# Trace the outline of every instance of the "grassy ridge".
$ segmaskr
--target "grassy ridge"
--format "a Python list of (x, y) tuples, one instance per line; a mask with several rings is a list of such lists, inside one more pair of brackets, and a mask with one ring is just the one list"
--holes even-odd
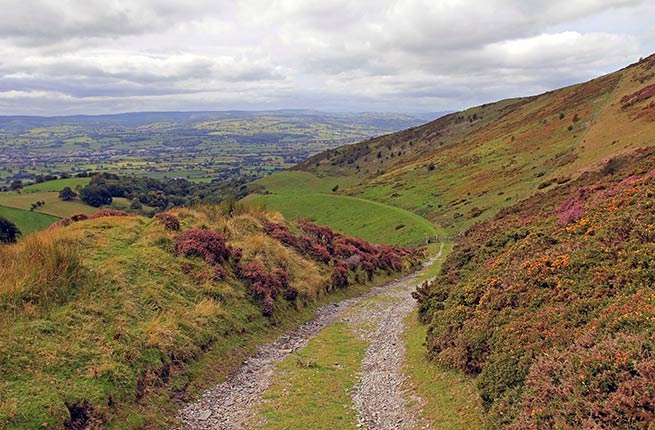
[(256, 182), (264, 186), (271, 194), (248, 196), (245, 201), (265, 205), (267, 209), (279, 211), (288, 219), (309, 219), (319, 224), (327, 225), (346, 234), (362, 238), (373, 242), (407, 246), (415, 246), (443, 232), (427, 220), (406, 210), (376, 202), (343, 195), (330, 193), (335, 185), (346, 186), (352, 183), (352, 179), (325, 177), (321, 178), (305, 172), (280, 172)]
[[(51, 428), (59, 428), (69, 419), (81, 428), (97, 426), (113, 429), (170, 428), (175, 416), (174, 397), (189, 395), (203, 386), (196, 378), (207, 375), (207, 368), (219, 372), (207, 380), (216, 381), (255, 346), (293, 324), (310, 318), (309, 308), (324, 301), (334, 286), (332, 266), (290, 248), (265, 233), (265, 224), (271, 221), (281, 224), (282, 218), (252, 208), (238, 207), (205, 207), (172, 211), (183, 233), (166, 228), (163, 221), (134, 216), (104, 217), (77, 222), (69, 226), (36, 234), (15, 245), (0, 246), (0, 354), (0, 428), (33, 429), (45, 424)], [(198, 228), (208, 228), (224, 236), (231, 246), (243, 250), (239, 261), (234, 253), (219, 269), (200, 258), (176, 256), (176, 244), (182, 234)], [(246, 267), (254, 267), (266, 276), (285, 272), (288, 282), (272, 305), (273, 316), (267, 317), (258, 293), (270, 287), (245, 280)], [(351, 288), (339, 287), (340, 298)], [(366, 274), (358, 272), (358, 279), (366, 279)]]
[(2, 206), (0, 206), (0, 215), (13, 222), (18, 226), (23, 236), (33, 232), (44, 230), (53, 223), (59, 220), (59, 218), (53, 216), (30, 211)]

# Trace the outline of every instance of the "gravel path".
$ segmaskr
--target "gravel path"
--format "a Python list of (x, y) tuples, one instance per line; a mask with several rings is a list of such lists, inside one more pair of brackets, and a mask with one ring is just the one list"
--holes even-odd
[[(404, 324), (406, 317), (414, 310), (415, 302), (411, 295), (416, 285), (413, 278), (405, 280), (395, 287), (379, 293), (373, 305), (364, 307), (349, 319), (366, 319), (376, 323), (361, 335), (370, 342), (362, 366), (359, 383), (354, 387), (352, 395), (354, 404), (358, 414), (358, 427), (373, 430), (398, 430), (428, 428), (429, 424), (420, 419), (413, 411), (410, 402), (420, 403), (420, 399), (416, 398), (404, 388), (406, 380), (403, 370), (406, 348), (403, 338)], [(443, 243), (438, 253), (431, 262), (441, 257), (443, 249)]]
[[(378, 321), (377, 329), (371, 337), (371, 345), (367, 351), (361, 380), (353, 397), (360, 416), (360, 425), (373, 429), (403, 429), (416, 422), (407, 412), (405, 395), (402, 391), (402, 364), (404, 356), (404, 344), (401, 337), (404, 317), (413, 309), (414, 302), (411, 296), (415, 274), (411, 274), (381, 286), (372, 288), (369, 292), (361, 296), (321, 307), (316, 312), (316, 318), (283, 335), (275, 341), (261, 347), (241, 365), (236, 370), (226, 381), (204, 392), (200, 398), (182, 409), (179, 416), (185, 430), (240, 430), (246, 428), (255, 407), (260, 401), (260, 396), (270, 386), (275, 364), (302, 347), (323, 328), (341, 317), (355, 305), (367, 298), (384, 295), (399, 300), (383, 300), (385, 306), (378, 307), (374, 315), (366, 316), (368, 305), (351, 317)], [(440, 253), (423, 266), (431, 265), (442, 254)], [(393, 420), (389, 425), (377, 426), (380, 421)]]

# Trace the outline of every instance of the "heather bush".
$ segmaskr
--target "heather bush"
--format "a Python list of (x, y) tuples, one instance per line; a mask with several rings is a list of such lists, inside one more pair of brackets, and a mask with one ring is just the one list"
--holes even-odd
[(48, 228), (48, 230), (53, 230), (58, 228), (67, 226), (77, 222), (89, 219), (88, 215), (81, 213), (77, 213), (79, 214), (74, 214), (69, 217), (64, 218), (52, 224)]
[(108, 209), (100, 209), (93, 214), (89, 216), (89, 219), (94, 219), (106, 217), (115, 217), (132, 216), (132, 215), (126, 212), (118, 210)]
[[(422, 284), (413, 295), (418, 301), (421, 320), (430, 324), (426, 343), (430, 357), (441, 365), (456, 368), (477, 377), (478, 389), (488, 411), (487, 426), (494, 429), (647, 429), (654, 418), (655, 380), (652, 354), (655, 329), (655, 219), (655, 150), (651, 149), (624, 156), (611, 171), (590, 172), (557, 188), (536, 195), (500, 212), (494, 219), (471, 226), (445, 261), (441, 272), (433, 283)], [(397, 264), (391, 254), (383, 258), (386, 264)]]
[(338, 262), (335, 266), (333, 270), (332, 277), (332, 283), (335, 288), (342, 288), (348, 286), (349, 282), (348, 270), (344, 262)]
[(178, 256), (198, 256), (204, 259), (208, 263), (212, 265), (218, 265), (223, 263), (229, 259), (232, 254), (232, 248), (227, 245), (223, 236), (211, 230), (197, 229), (192, 229), (184, 232), (179, 235), (176, 240), (176, 251)]
[(285, 270), (279, 269), (274, 270), (272, 273), (268, 273), (263, 265), (256, 261), (251, 261), (243, 264), (238, 267), (238, 276), (249, 283), (249, 292), (260, 304), (262, 309), (262, 313), (267, 316), (272, 316), (274, 312), (274, 302), (280, 292), (284, 291), (286, 299), (293, 300), (297, 295), (297, 290), (289, 288), (289, 274)]
[(159, 213), (153, 217), (164, 225), (166, 229), (173, 231), (179, 231), (180, 227), (180, 222), (178, 218), (174, 215), (169, 213)]

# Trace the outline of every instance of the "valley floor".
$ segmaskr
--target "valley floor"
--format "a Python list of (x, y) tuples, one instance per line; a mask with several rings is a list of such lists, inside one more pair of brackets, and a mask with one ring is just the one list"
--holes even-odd
[[(191, 430), (260, 428), (265, 429), (330, 429), (365, 428), (378, 430), (431, 428), (430, 417), (422, 412), (424, 406), (429, 410), (432, 399), (420, 398), (409, 376), (405, 373), (406, 345), (403, 333), (405, 322), (416, 306), (411, 293), (425, 273), (430, 273), (431, 266), (439, 263), (448, 248), (442, 244), (437, 254), (419, 271), (371, 290), (365, 295), (325, 306), (317, 311), (315, 319), (282, 336), (274, 342), (262, 347), (239, 367), (235, 373), (223, 383), (205, 392), (197, 401), (186, 406), (179, 414), (186, 428)], [(460, 428), (456, 425), (447, 428)]]

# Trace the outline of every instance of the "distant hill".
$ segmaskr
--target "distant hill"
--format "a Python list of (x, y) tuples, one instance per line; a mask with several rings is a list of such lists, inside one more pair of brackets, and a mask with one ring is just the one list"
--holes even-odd
[(308, 119), (324, 119), (347, 120), (356, 123), (379, 127), (389, 130), (398, 130), (416, 125), (441, 116), (447, 112), (409, 114), (368, 112), (358, 113), (342, 113), (307, 110), (288, 110), (242, 111), (238, 110), (226, 111), (187, 111), (137, 112), (97, 115), (41, 116), (0, 116), (0, 129), (11, 130), (26, 130), (34, 128), (62, 126), (97, 127), (120, 127), (133, 128), (155, 123), (175, 123), (190, 124), (229, 119), (243, 119), (264, 117), (273, 117), (286, 118), (291, 116)]
[(564, 182), (614, 155), (634, 148), (655, 144), (655, 54), (618, 71), (587, 82), (535, 96), (505, 100), (449, 114), (427, 124), (321, 153), (305, 161), (295, 168), (323, 176), (349, 177), (359, 184), (341, 191), (351, 195), (378, 201), (408, 209), (454, 231), (458, 231), (482, 219), (488, 219), (499, 210), (538, 190)]

